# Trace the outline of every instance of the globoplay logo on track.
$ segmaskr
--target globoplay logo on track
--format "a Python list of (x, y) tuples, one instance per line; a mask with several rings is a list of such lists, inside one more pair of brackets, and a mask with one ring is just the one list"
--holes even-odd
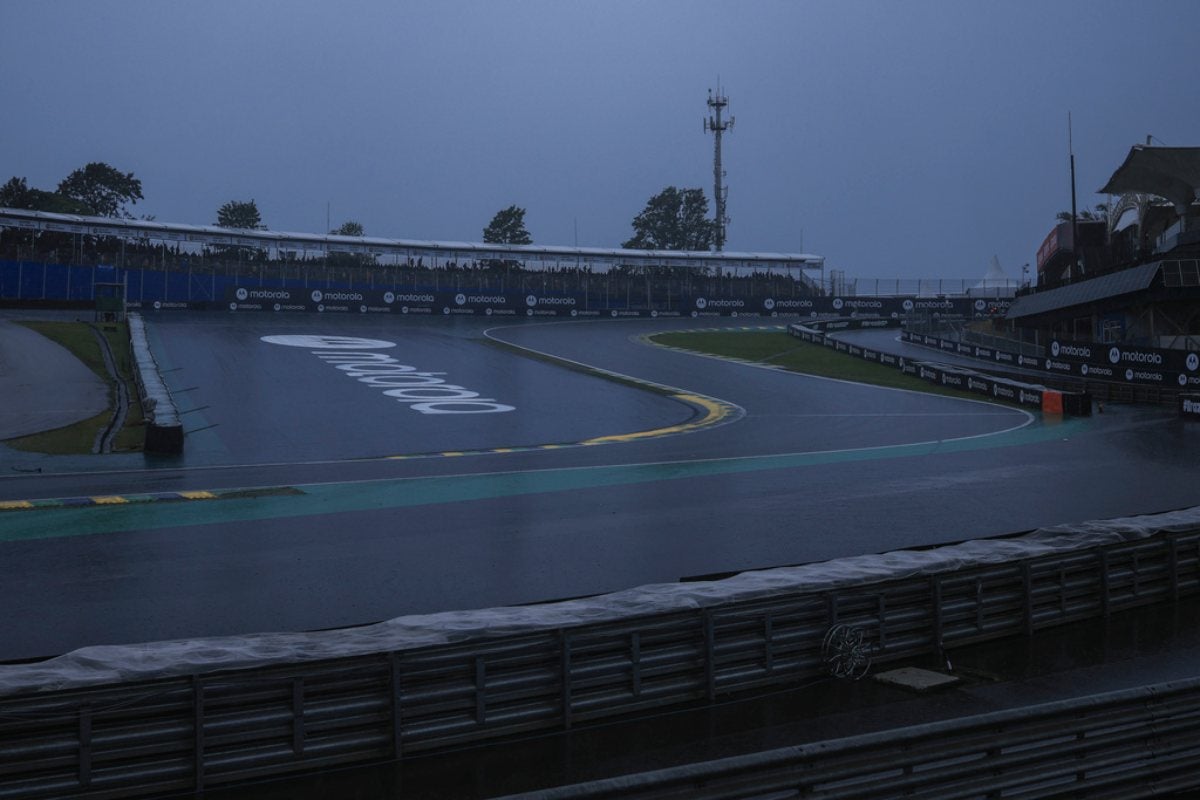
[(500, 413), (516, 410), (514, 406), (501, 403), (462, 386), (448, 383), (441, 377), (445, 372), (420, 371), (414, 366), (403, 364), (390, 355), (378, 351), (397, 347), (395, 342), (357, 337), (318, 335), (269, 335), (260, 338), (265, 343), (307, 349), (324, 362), (333, 366), (349, 377), (374, 388), (382, 389), (385, 396), (407, 405), (414, 411), (428, 415)]

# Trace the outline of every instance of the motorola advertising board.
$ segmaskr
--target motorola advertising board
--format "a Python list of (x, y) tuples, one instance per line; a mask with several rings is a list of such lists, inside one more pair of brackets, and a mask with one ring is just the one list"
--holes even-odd
[(153, 301), (126, 301), (125, 306), (126, 310), (143, 312), (201, 310), (209, 308), (212, 304), (203, 302), (191, 301), (171, 301), (155, 300)]
[(718, 316), (794, 316), (814, 318), (831, 315), (850, 318), (863, 317), (880, 317), (897, 319), (910, 314), (925, 314), (955, 316), (987, 316), (1002, 315), (1012, 302), (1007, 300), (967, 298), (877, 297), (828, 297), (788, 298), (774, 297), (726, 298), (703, 295), (696, 295), (684, 300), (683, 306), (689, 308), (691, 317)]
[(1200, 353), (1178, 350), (1130, 346), (1123, 344), (1066, 342), (1054, 340), (1048, 345), (1044, 358), (973, 345), (922, 334), (903, 331), (901, 340), (998, 364), (1036, 370), (1055, 375), (1069, 375), (1087, 379), (1155, 385), (1200, 391)]
[(272, 285), (262, 286), (227, 286), (224, 302), (230, 311), (302, 311), (322, 313), (377, 313), (551, 317), (735, 317), (822, 317), (890, 319), (898, 320), (910, 314), (985, 316), (993, 307), (987, 301), (969, 298), (870, 297), (819, 297), (805, 298), (765, 296), (729, 297), (698, 295), (681, 298), (676, 305), (632, 306), (605, 304), (597, 295), (555, 294), (533, 292), (524, 294), (464, 290), (309, 288)]
[(1073, 374), (1092, 379), (1134, 382), (1188, 390), (1200, 390), (1200, 353), (1174, 349), (1165, 349), (1106, 343), (1085, 343), (1054, 340), (1048, 345), (1044, 369)]
[[(843, 321), (824, 320), (790, 325), (787, 329), (792, 336), (827, 346), (856, 357), (899, 368), (903, 372), (945, 387), (1042, 410), (1047, 413), (1086, 416), (1091, 414), (1091, 396), (1085, 392), (1064, 392), (1037, 385), (993, 376), (965, 368), (932, 362), (906, 360), (902, 357), (876, 351), (826, 336), (819, 328), (827, 328)], [(904, 339), (924, 344), (927, 338), (933, 340), (931, 346), (942, 349), (941, 340), (905, 332)]]
[(1181, 416), (1191, 419), (1200, 420), (1200, 394), (1180, 394), (1179, 399), (1179, 409)]

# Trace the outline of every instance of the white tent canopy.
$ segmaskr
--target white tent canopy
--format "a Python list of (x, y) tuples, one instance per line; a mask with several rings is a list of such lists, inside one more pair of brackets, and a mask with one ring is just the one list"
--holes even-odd
[(1012, 296), (1018, 287), (1018, 283), (1008, 277), (1000, 264), (998, 257), (994, 255), (982, 280), (967, 291), (969, 295), (1006, 296)]

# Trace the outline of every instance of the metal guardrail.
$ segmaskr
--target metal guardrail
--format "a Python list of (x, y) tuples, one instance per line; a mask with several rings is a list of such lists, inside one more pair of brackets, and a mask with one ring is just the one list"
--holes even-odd
[(350, 763), (378, 762), (418, 752), (546, 730), (794, 682), (825, 673), (821, 641), (832, 625), (848, 625), (864, 633), (877, 664), (1035, 630), (1200, 592), (1200, 532), (1200, 528), (1070, 553), (855, 586), (824, 593), (792, 593), (698, 609), (535, 633), (513, 634), (381, 654), (0, 698), (0, 798), (123, 797), (187, 790)]
[(1200, 752), (1200, 679), (1193, 679), (788, 748), (511, 796), (506, 800), (601, 800), (612, 798), (715, 800), (800, 797), (866, 800), (912, 797), (933, 800), (956, 798), (1075, 798), (1130, 800), (1183, 791), (1200, 786), (1196, 765)]
[(1042, 359), (1046, 355), (1044, 346), (1011, 338), (995, 336), (963, 328), (959, 336), (960, 341), (996, 350), (1008, 351), (1035, 358)]

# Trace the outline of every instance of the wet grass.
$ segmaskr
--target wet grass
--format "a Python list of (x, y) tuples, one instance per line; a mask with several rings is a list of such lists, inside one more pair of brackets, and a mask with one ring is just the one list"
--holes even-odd
[[(110, 423), (116, 394), (113, 382), (106, 369), (100, 345), (90, 327), (84, 322), (26, 321), (19, 323), (65, 347), (99, 377), (108, 387), (108, 409), (94, 417), (53, 430), (7, 440), (5, 444), (17, 450), (57, 455), (90, 454), (98, 433)], [(106, 323), (100, 327), (112, 349), (116, 365), (132, 401), (125, 422), (114, 443), (113, 452), (141, 451), (144, 438), (142, 413), (133, 381), (127, 327), (123, 324)]]
[(981, 399), (979, 395), (945, 388), (904, 373), (894, 367), (873, 363), (821, 345), (804, 342), (784, 332), (750, 331), (705, 331), (654, 334), (650, 338), (653, 342), (690, 351), (746, 360), (751, 362), (774, 365), (792, 371), (867, 384), (962, 398)]

